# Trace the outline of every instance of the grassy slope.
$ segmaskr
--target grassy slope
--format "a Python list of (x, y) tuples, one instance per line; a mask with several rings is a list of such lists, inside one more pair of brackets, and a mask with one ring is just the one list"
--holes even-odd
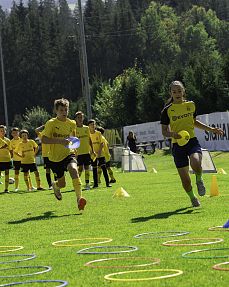
[[(71, 181), (68, 177), (68, 186), (63, 192), (63, 202), (56, 201), (51, 191), (23, 193), (0, 194), (1, 210), (0, 231), (1, 229), (0, 245), (23, 245), (25, 249), (13, 253), (18, 254), (36, 253), (38, 259), (18, 264), (3, 264), (1, 268), (17, 266), (42, 265), (50, 265), (54, 269), (50, 272), (42, 275), (9, 279), (0, 279), (0, 283), (38, 279), (60, 279), (67, 280), (70, 286), (99, 287), (112, 285), (117, 286), (187, 286), (209, 286), (224, 287), (228, 286), (229, 279), (228, 272), (216, 271), (210, 267), (216, 263), (228, 261), (227, 258), (195, 260), (182, 258), (181, 253), (195, 249), (228, 247), (228, 232), (208, 232), (208, 227), (224, 224), (228, 219), (228, 175), (217, 175), (220, 196), (200, 198), (203, 207), (196, 209), (190, 208), (190, 203), (182, 188), (171, 156), (158, 151), (155, 155), (145, 157), (145, 161), (148, 168), (148, 173), (122, 173), (119, 169), (115, 169), (115, 175), (118, 182), (110, 189), (106, 189), (103, 182), (101, 188), (95, 191), (85, 191), (84, 195), (88, 201), (87, 207), (82, 216), (77, 210), (74, 192), (70, 192), (71, 188)], [(104, 269), (95, 269), (82, 266), (86, 262), (94, 259), (120, 256), (124, 257), (137, 256), (144, 256), (162, 259), (160, 265), (150, 266), (145, 268), (161, 268), (180, 269), (184, 271), (184, 275), (165, 280), (142, 282), (110, 282), (103, 279), (105, 274), (126, 270), (120, 268)], [(114, 241), (105, 245), (128, 245), (138, 246), (139, 250), (135, 252), (118, 255), (77, 255), (75, 251), (90, 246), (70, 247), (54, 247), (50, 244), (54, 241), (86, 237), (111, 237)], [(168, 240), (189, 238), (194, 237), (204, 237), (211, 238), (216, 237), (225, 238), (223, 243), (205, 246), (196, 246), (172, 247), (162, 246), (161, 243)], [(190, 231), (190, 235), (174, 238), (159, 238), (139, 240), (132, 237), (136, 234), (153, 231)], [(215, 163), (218, 168), (224, 168), (229, 174), (229, 153), (217, 153), (212, 154)], [(121, 186), (130, 194), (130, 198), (112, 199), (112, 193)], [(205, 174), (204, 178), (209, 195), (212, 174)], [(143, 274), (131, 275), (136, 277), (164, 275), (166, 273), (141, 273)], [(228, 250), (223, 250), (213, 254), (224, 255), (228, 254)], [(44, 172), (41, 168), (42, 179), (45, 184)], [(125, 261), (119, 261), (119, 265), (129, 263)], [(152, 172), (153, 167), (157, 170), (157, 174)], [(147, 262), (139, 260), (138, 264)], [(22, 272), (14, 270), (14, 274)], [(106, 264), (114, 265), (113, 261)], [(0, 275), (7, 271), (1, 271)]]

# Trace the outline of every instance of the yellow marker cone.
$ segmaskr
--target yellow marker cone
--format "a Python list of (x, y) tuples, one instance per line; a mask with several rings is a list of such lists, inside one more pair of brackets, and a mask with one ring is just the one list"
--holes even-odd
[(154, 168), (152, 168), (152, 172), (154, 173), (158, 173), (156, 169)]
[(223, 168), (219, 168), (217, 171), (218, 174), (222, 174), (226, 175), (227, 174), (225, 170)]
[(121, 187), (122, 188), (118, 188), (113, 195), (113, 198), (118, 197), (118, 198), (125, 197), (130, 197), (130, 195)]
[(219, 191), (217, 181), (217, 179), (215, 175), (213, 175), (212, 178), (211, 186), (210, 191), (210, 197), (214, 196), (218, 196), (219, 195)]

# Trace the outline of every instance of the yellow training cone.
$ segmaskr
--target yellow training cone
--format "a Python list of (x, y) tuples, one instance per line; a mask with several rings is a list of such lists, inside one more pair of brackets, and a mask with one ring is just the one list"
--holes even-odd
[(130, 197), (130, 195), (121, 187), (122, 188), (118, 188), (115, 192), (113, 196), (113, 198), (118, 197), (118, 198), (125, 197)]
[(227, 174), (225, 170), (223, 168), (219, 168), (217, 171), (217, 173), (226, 175)]
[(154, 168), (152, 168), (152, 172), (154, 173), (158, 173), (156, 169)]
[(218, 196), (219, 195), (219, 191), (217, 181), (217, 179), (215, 175), (213, 175), (212, 178), (211, 186), (210, 191), (210, 197), (214, 196)]

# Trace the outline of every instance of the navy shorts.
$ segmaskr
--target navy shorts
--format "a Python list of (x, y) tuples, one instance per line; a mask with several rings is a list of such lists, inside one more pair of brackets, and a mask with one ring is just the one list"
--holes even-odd
[(0, 162), (0, 171), (3, 171), (8, 170), (12, 168), (12, 162), (10, 161), (8, 162)]
[(183, 146), (179, 146), (177, 143), (174, 143), (172, 148), (172, 152), (174, 159), (175, 164), (177, 168), (180, 168), (185, 167), (189, 165), (189, 159), (190, 155), (196, 153), (201, 153), (202, 155), (201, 147), (196, 137), (192, 138), (191, 138), (187, 144)]
[(51, 168), (49, 158), (47, 157), (43, 157), (44, 165), (44, 169), (46, 169)]
[(78, 154), (77, 159), (78, 166), (89, 166), (91, 163), (91, 159), (90, 154), (81, 154), (83, 155), (79, 155)]
[(21, 171), (24, 172), (30, 172), (28, 171), (32, 172), (37, 171), (37, 167), (36, 163), (31, 163), (33, 164), (21, 164)]
[(21, 166), (21, 161), (13, 161), (14, 170), (20, 170)]
[(77, 164), (76, 158), (74, 154), (70, 154), (65, 158), (61, 161), (59, 162), (48, 161), (50, 162), (50, 166), (55, 176), (59, 179), (63, 177), (65, 172), (66, 170), (67, 172), (67, 166), (71, 163), (75, 163)]

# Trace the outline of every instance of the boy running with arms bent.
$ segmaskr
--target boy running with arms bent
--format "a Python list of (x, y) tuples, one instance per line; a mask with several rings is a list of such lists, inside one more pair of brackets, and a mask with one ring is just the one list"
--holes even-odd
[(69, 111), (69, 100), (61, 98), (54, 101), (54, 111), (56, 114), (56, 118), (53, 118), (46, 122), (45, 127), (42, 134), (42, 144), (49, 144), (50, 146), (49, 156), (50, 166), (54, 174), (57, 178), (57, 181), (54, 181), (52, 185), (55, 195), (58, 200), (62, 200), (62, 195), (60, 189), (66, 187), (65, 176), (64, 174), (66, 170), (69, 172), (72, 179), (73, 185), (76, 195), (77, 199), (77, 203), (79, 210), (83, 210), (86, 204), (86, 200), (81, 196), (81, 182), (79, 176), (77, 167), (77, 163), (73, 149), (66, 148), (65, 146), (69, 145), (70, 142), (67, 138), (71, 136), (75, 136), (76, 128), (75, 121), (70, 120), (67, 116)]

